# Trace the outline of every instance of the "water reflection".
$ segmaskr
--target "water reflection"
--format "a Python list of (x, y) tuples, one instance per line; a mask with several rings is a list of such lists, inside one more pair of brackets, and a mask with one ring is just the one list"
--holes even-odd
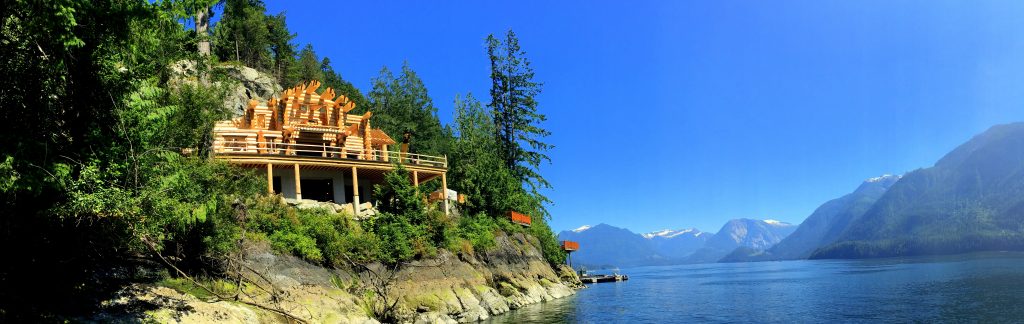
[(571, 297), (531, 306), (491, 319), (490, 323), (617, 322), (877, 322), (927, 322), (942, 321), (995, 322), (1018, 321), (1024, 317), (1024, 307), (1019, 307), (1024, 300), (1024, 253), (983, 253), (970, 255), (873, 260), (824, 260), (644, 267), (622, 270), (631, 277), (627, 282), (595, 284)]

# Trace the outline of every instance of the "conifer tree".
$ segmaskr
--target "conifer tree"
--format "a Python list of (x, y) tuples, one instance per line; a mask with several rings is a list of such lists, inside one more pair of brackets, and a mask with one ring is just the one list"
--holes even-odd
[(432, 101), (423, 82), (406, 62), (403, 66), (400, 75), (396, 77), (387, 67), (383, 67), (378, 77), (373, 79), (373, 89), (369, 92), (369, 97), (371, 109), (374, 113), (374, 124), (396, 140), (401, 140), (404, 132), (408, 131), (413, 134), (413, 152), (427, 154), (444, 154), (447, 141), (437, 115), (437, 110)]
[(289, 72), (295, 61), (296, 49), (292, 42), (296, 35), (288, 30), (284, 14), (280, 13), (272, 16), (267, 16), (267, 25), (269, 36), (269, 45), (272, 59), (273, 67), (271, 72), (274, 76), (278, 83), (285, 87), (291, 86), (289, 78)]
[(328, 57), (324, 57), (321, 61), (321, 69), (323, 77), (322, 81), (324, 86), (333, 88), (337, 94), (343, 95), (356, 104), (356, 109), (351, 112), (355, 114), (360, 114), (368, 110), (369, 102), (358, 88), (348, 81), (343, 79), (340, 74), (334, 70)]
[(535, 98), (541, 91), (542, 84), (534, 81), (534, 71), (519, 44), (518, 39), (513, 31), (509, 29), (503, 42), (492, 34), (487, 37), (487, 51), (491, 64), (491, 77), (492, 81), (490, 105), (492, 112), (498, 149), (506, 166), (516, 178), (529, 187), (530, 192), (541, 205), (550, 201), (546, 197), (539, 193), (539, 189), (550, 188), (550, 184), (539, 174), (539, 168), (542, 162), (551, 160), (545, 153), (554, 146), (541, 141), (551, 133), (540, 126), (546, 120), (546, 116), (538, 111), (538, 103)]
[(247, 66), (262, 71), (270, 71), (271, 63), (270, 53), (266, 50), (270, 47), (270, 34), (265, 13), (265, 6), (261, 0), (227, 0), (224, 9), (221, 19), (215, 26), (214, 35), (214, 53), (223, 61), (237, 61)]
[(311, 44), (306, 44), (300, 52), (293, 71), (291, 83), (282, 86), (289, 87), (300, 82), (306, 82), (313, 80), (322, 81), (324, 78), (323, 71), (321, 67), (321, 62), (317, 56)]

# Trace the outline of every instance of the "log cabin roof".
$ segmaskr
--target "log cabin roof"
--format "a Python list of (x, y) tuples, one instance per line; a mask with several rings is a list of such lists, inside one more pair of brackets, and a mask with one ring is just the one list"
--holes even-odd
[(372, 145), (392, 145), (396, 143), (393, 139), (388, 136), (385, 132), (379, 129), (371, 129), (371, 139)]

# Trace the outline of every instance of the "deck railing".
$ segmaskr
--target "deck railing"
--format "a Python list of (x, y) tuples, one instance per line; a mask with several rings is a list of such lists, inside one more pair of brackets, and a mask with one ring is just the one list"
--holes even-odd
[(215, 155), (224, 154), (244, 154), (278, 156), (296, 156), (319, 157), (330, 159), (341, 159), (396, 162), (436, 167), (447, 168), (447, 157), (437, 156), (372, 149), (367, 152), (362, 149), (358, 149), (314, 144), (295, 144), (275, 142), (229, 141), (215, 141), (212, 148)]
[(515, 211), (507, 211), (508, 216), (513, 223), (519, 224), (525, 226), (530, 226), (532, 222), (530, 215), (520, 213)]

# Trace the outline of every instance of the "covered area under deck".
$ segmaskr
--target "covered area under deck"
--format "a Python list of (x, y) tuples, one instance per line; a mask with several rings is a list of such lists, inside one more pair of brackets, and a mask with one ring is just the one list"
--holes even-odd
[[(262, 170), (267, 176), (268, 192), (281, 194), (284, 198), (297, 199), (309, 199), (357, 206), (370, 200), (375, 185), (383, 182), (385, 174), (394, 169), (392, 162), (323, 157), (297, 156), (280, 156), (245, 154), (222, 154), (215, 156), (236, 165)], [(441, 181), (441, 192), (447, 192), (446, 169), (438, 166), (404, 163), (403, 166), (410, 172), (410, 182), (416, 185), (437, 180)], [(448, 196), (441, 199), (447, 201)]]

